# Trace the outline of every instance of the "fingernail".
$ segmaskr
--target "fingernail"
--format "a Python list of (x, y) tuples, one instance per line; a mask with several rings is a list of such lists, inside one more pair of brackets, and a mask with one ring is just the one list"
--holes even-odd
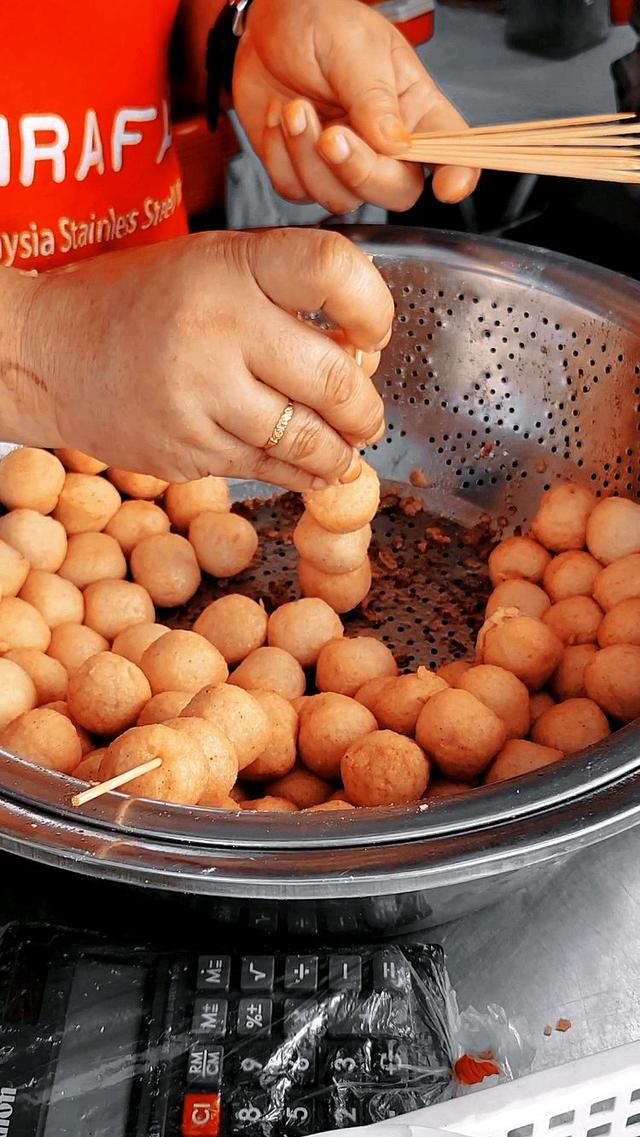
[(266, 120), (267, 127), (272, 128), (277, 128), (281, 122), (281, 105), (278, 100), (274, 99), (269, 104), (267, 109)]
[(354, 482), (360, 476), (362, 463), (359, 454), (354, 449), (351, 462), (346, 472), (341, 476), (340, 480), (341, 484), (348, 484)]
[(380, 132), (391, 142), (408, 145), (410, 141), (410, 135), (400, 120), (392, 114), (388, 114), (381, 117), (379, 121)]
[(300, 103), (293, 102), (285, 106), (283, 113), (284, 125), (287, 132), (290, 136), (295, 137), (303, 134), (307, 127), (307, 119), (304, 106)]
[(330, 133), (323, 135), (320, 141), (320, 145), (322, 152), (328, 160), (335, 164), (340, 164), (346, 161), (351, 155), (352, 151), (349, 143), (345, 135), (339, 131), (333, 131)]

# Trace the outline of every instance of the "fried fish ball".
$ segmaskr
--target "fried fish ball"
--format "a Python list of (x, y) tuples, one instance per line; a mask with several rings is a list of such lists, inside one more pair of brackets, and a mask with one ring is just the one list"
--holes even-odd
[(243, 802), (249, 800), (249, 795), (245, 787), (241, 785), (238, 781), (235, 786), (231, 790), (229, 796), (234, 802), (238, 804)]
[(353, 697), (366, 708), (371, 711), (377, 697), (386, 685), (390, 682), (393, 677), (388, 675), (383, 676), (377, 676), (371, 679), (367, 680), (358, 688)]
[(70, 448), (58, 448), (54, 452), (68, 471), (91, 475), (96, 475), (104, 472), (107, 468), (107, 464), (76, 449)]
[(636, 645), (622, 644), (615, 644), (599, 651), (585, 670), (585, 683), (588, 696), (610, 717), (624, 723), (632, 721), (640, 716), (640, 647)]
[(357, 569), (366, 558), (372, 535), (370, 523), (350, 533), (331, 533), (321, 527), (306, 509), (293, 531), (294, 544), (299, 556), (321, 572), (331, 575), (348, 573)]
[(550, 607), (543, 617), (543, 623), (550, 628), (565, 645), (572, 645), (596, 642), (599, 626), (604, 613), (591, 597), (583, 596), (572, 596), (558, 602)]
[(128, 627), (137, 624), (155, 622), (155, 612), (152, 600), (148, 592), (142, 585), (124, 580), (101, 580), (87, 586), (84, 592), (85, 614), (85, 624), (111, 641)]
[(604, 648), (619, 643), (624, 643), (640, 645), (640, 598), (632, 598), (621, 602), (606, 613), (598, 629), (597, 637), (599, 645)]
[(16, 648), (32, 648), (46, 652), (51, 641), (51, 631), (40, 612), (25, 600), (17, 597), (6, 597), (0, 601), (0, 655)]
[(176, 534), (162, 533), (144, 539), (137, 543), (131, 554), (131, 569), (134, 580), (148, 590), (154, 604), (162, 608), (176, 607), (184, 604), (193, 597), (202, 581), (194, 550), (186, 539)]
[(553, 487), (543, 495), (532, 523), (532, 530), (535, 537), (545, 548), (558, 553), (569, 550), (579, 550), (585, 547), (588, 521), (598, 501), (592, 492), (580, 486), (569, 483), (563, 483)]
[(298, 812), (298, 808), (293, 802), (281, 797), (273, 796), (267, 796), (258, 799), (247, 800), (239, 804), (242, 810), (263, 812), (270, 813), (287, 813)]
[(380, 500), (380, 482), (377, 472), (363, 460), (358, 478), (352, 483), (333, 485), (317, 490), (308, 490), (303, 493), (303, 498), (306, 509), (321, 527), (331, 533), (349, 533), (360, 529), (371, 522), (377, 511)]
[(443, 679), (448, 686), (457, 687), (461, 678), (470, 668), (474, 666), (473, 662), (466, 660), (454, 660), (439, 667), (435, 673), (437, 677)]
[(331, 640), (341, 638), (344, 634), (343, 624), (332, 608), (324, 601), (318, 598), (304, 598), (299, 600), (283, 604), (272, 613), (268, 625), (268, 640), (269, 646), (281, 648), (295, 657), (303, 668), (316, 665), (320, 649)]
[(605, 612), (624, 600), (640, 597), (640, 554), (634, 554), (621, 558), (600, 571), (595, 579), (593, 587), (593, 598)]
[(254, 689), (272, 690), (290, 701), (304, 694), (306, 686), (305, 675), (298, 661), (288, 652), (276, 647), (261, 647), (249, 654), (232, 673), (228, 682), (249, 691)]
[(474, 788), (471, 784), (452, 780), (441, 776), (431, 777), (426, 792), (423, 799), (431, 803), (445, 800), (470, 793)]
[(49, 627), (53, 628), (62, 624), (73, 623), (82, 624), (84, 617), (84, 601), (82, 592), (72, 583), (55, 574), (31, 569), (19, 597), (38, 610)]
[(146, 622), (128, 626), (113, 639), (112, 650), (115, 654), (124, 656), (139, 667), (143, 655), (147, 649), (160, 638), (169, 633), (170, 629), (164, 625), (151, 622)]
[(289, 701), (273, 691), (256, 690), (251, 693), (268, 716), (271, 726), (271, 737), (265, 749), (252, 764), (243, 770), (242, 777), (248, 781), (265, 781), (284, 776), (294, 767), (296, 760), (296, 742), (298, 734), (298, 715)]
[(533, 538), (524, 536), (514, 536), (503, 540), (492, 550), (488, 562), (489, 576), (494, 587), (508, 579), (523, 579), (535, 584), (543, 579), (544, 572), (551, 559), (549, 552)]
[(30, 571), (29, 563), (22, 553), (5, 542), (0, 540), (0, 598), (17, 596), (25, 581)]
[(255, 697), (241, 688), (225, 683), (217, 686), (204, 688), (194, 696), (181, 713), (181, 717), (195, 716), (205, 718), (224, 733), (235, 749), (239, 770), (243, 771), (262, 754), (269, 744), (272, 728), (268, 715)]
[[(532, 691), (540, 689), (550, 677), (562, 658), (564, 645), (554, 631), (541, 621), (525, 616), (518, 615), (512, 616), (506, 615), (500, 621), (483, 629), (478, 640), (479, 662), (495, 665), (513, 673)], [(501, 613), (496, 613), (492, 620), (497, 620)]]
[(232, 744), (222, 731), (205, 719), (194, 716), (184, 717), (180, 716), (166, 721), (163, 725), (180, 733), (184, 733), (200, 745), (208, 764), (208, 771), (206, 787), (199, 803), (205, 795), (209, 803), (226, 798), (235, 784), (238, 773), (238, 764), (235, 750)]
[(63, 525), (68, 535), (84, 532), (98, 532), (104, 529), (121, 505), (121, 498), (115, 487), (103, 478), (98, 476), (75, 473), (67, 473), (53, 516)]
[(265, 644), (267, 636), (268, 616), (263, 605), (241, 594), (230, 594), (219, 598), (208, 605), (195, 622), (193, 630), (203, 636), (219, 650), (228, 664), (232, 666), (239, 663), (255, 650)]
[(222, 655), (208, 640), (195, 632), (183, 630), (171, 630), (151, 643), (142, 656), (140, 667), (148, 678), (153, 694), (179, 690), (194, 693), (207, 686), (214, 686), (225, 682), (228, 677), (228, 668)]
[(540, 587), (527, 580), (521, 579), (513, 579), (504, 581), (495, 588), (487, 603), (485, 617), (490, 617), (501, 608), (516, 608), (523, 614), (540, 620), (550, 606), (551, 601), (545, 591)]
[(552, 747), (566, 755), (576, 753), (606, 738), (610, 733), (609, 723), (599, 706), (591, 698), (571, 698), (551, 708), (537, 720), (531, 733), (532, 741), (548, 747)]
[(434, 694), (448, 688), (447, 682), (426, 669), (422, 667), (420, 675), (403, 675), (390, 679), (372, 701), (371, 710), (380, 728), (390, 730), (396, 733), (411, 736), (415, 734), (417, 720), (424, 705)]
[(76, 534), (69, 538), (66, 556), (58, 572), (60, 577), (70, 582), (82, 590), (89, 585), (102, 580), (111, 580), (124, 579), (127, 573), (127, 564), (121, 548), (115, 540), (105, 532), (97, 533), (89, 532)]
[(57, 573), (65, 558), (67, 549), (67, 536), (64, 528), (60, 522), (49, 516), (45, 516), (33, 510), (22, 509), (13, 511), (0, 517), (0, 539), (21, 553), (33, 568)]
[(530, 718), (531, 726), (533, 726), (537, 720), (546, 710), (555, 705), (555, 700), (547, 691), (539, 691), (534, 693), (530, 697)]
[(563, 752), (556, 748), (520, 739), (510, 739), (486, 771), (483, 780), (485, 784), (492, 784), (518, 777), (556, 763), (564, 757)]
[(110, 466), (107, 471), (107, 477), (119, 492), (131, 498), (150, 501), (161, 496), (167, 488), (169, 483), (153, 476)]
[(80, 725), (94, 734), (106, 736), (117, 734), (133, 724), (152, 695), (148, 681), (142, 671), (127, 659), (110, 652), (103, 652), (88, 658), (75, 673), (70, 676), (67, 700), (72, 717)]
[(598, 502), (590, 516), (587, 527), (587, 546), (589, 551), (602, 565), (606, 566), (620, 559), (640, 552), (640, 504), (621, 497), (610, 497)]
[(592, 643), (567, 646), (561, 660), (551, 679), (551, 687), (558, 700), (563, 700), (588, 697), (585, 682), (585, 670), (597, 653), (597, 646)]
[(149, 726), (132, 727), (110, 744), (101, 765), (101, 778), (106, 780), (157, 757), (162, 759), (161, 766), (129, 782), (123, 789), (129, 795), (185, 805), (196, 805), (206, 788), (208, 776), (208, 764), (201, 746), (193, 738), (159, 724)]
[(253, 559), (258, 548), (258, 535), (253, 525), (246, 519), (236, 514), (228, 513), (204, 512), (196, 516), (189, 525), (189, 540), (194, 550), (200, 568), (216, 578), (231, 578), (245, 571)]
[(468, 691), (459, 689), (450, 689), (435, 694), (424, 706), (417, 721), (416, 738), (425, 751), (432, 755), (441, 771), (454, 780), (471, 781), (478, 777), (503, 746), (507, 738), (507, 729), (502, 719), (492, 710)]
[(164, 510), (154, 502), (143, 500), (125, 500), (105, 528), (105, 533), (115, 540), (124, 556), (130, 556), (136, 545), (144, 538), (170, 532), (170, 521)]
[(77, 767), (82, 758), (81, 744), (76, 730), (70, 719), (54, 710), (46, 708), (38, 708), (26, 712), (6, 727), (0, 736), (0, 746), (22, 758), (27, 759), (47, 768), (65, 773), (69, 773)]
[(354, 810), (355, 807), (350, 803), (339, 799), (334, 799), (309, 808), (306, 812), (341, 812)]
[(342, 759), (341, 766), (342, 778), (349, 800), (360, 807), (389, 806), (417, 801), (422, 797), (428, 785), (430, 770), (429, 762), (420, 745), (404, 736), (388, 730), (370, 732), (349, 747)]
[(236, 813), (240, 811), (240, 807), (233, 797), (230, 795), (220, 797), (215, 794), (211, 796), (205, 791), (198, 803), (198, 808), (207, 808), (217, 810), (228, 810)]
[(156, 723), (162, 723), (179, 716), (192, 698), (191, 692), (173, 691), (165, 691), (152, 697), (139, 714), (136, 725), (152, 725)]
[(109, 642), (106, 638), (87, 626), (74, 624), (59, 625), (51, 631), (51, 640), (47, 654), (60, 662), (70, 677), (91, 657), (109, 649)]
[(0, 502), (8, 509), (31, 509), (45, 515), (52, 512), (57, 503), (65, 481), (65, 472), (64, 467), (57, 457), (45, 450), (28, 447), (23, 447), (9, 452), (0, 462)]
[(9, 724), (20, 716), (34, 708), (38, 701), (36, 688), (29, 674), (17, 663), (5, 657), (0, 658), (0, 731), (5, 729)]
[(102, 761), (106, 753), (106, 746), (92, 751), (84, 757), (77, 767), (72, 772), (73, 776), (82, 781), (97, 783), (102, 779), (100, 773)]
[(542, 585), (553, 603), (575, 596), (584, 596), (591, 597), (596, 579), (601, 572), (601, 564), (587, 552), (574, 550), (562, 553), (552, 559), (545, 572)]
[(224, 513), (229, 511), (231, 507), (229, 488), (225, 478), (213, 476), (208, 476), (183, 483), (170, 484), (166, 491), (164, 502), (166, 511), (174, 528), (181, 532), (186, 533), (192, 520), (201, 513), (208, 512)]
[(283, 798), (291, 802), (299, 809), (305, 809), (328, 800), (332, 792), (333, 787), (326, 781), (311, 771), (302, 766), (296, 765), (291, 771), (282, 777), (269, 783), (267, 788), (272, 795)]
[(398, 666), (389, 648), (379, 640), (368, 636), (354, 636), (335, 640), (325, 645), (319, 653), (316, 671), (316, 684), (319, 690), (325, 692), (331, 691), (352, 697), (367, 680), (379, 677), (395, 677), (398, 673)]
[(458, 685), (459, 689), (468, 691), (493, 711), (504, 722), (507, 732), (507, 738), (524, 738), (530, 729), (530, 706), (529, 693), (525, 685), (513, 674), (503, 668), (487, 664), (480, 664), (468, 670), (461, 678)]
[(54, 710), (68, 718), (72, 721), (79, 738), (83, 757), (90, 753), (94, 749), (95, 743), (87, 731), (74, 720), (69, 708), (68, 703), (64, 700), (56, 700), (45, 705), (46, 709)]
[(367, 556), (359, 567), (350, 572), (342, 574), (329, 574), (322, 572), (305, 560), (299, 560), (298, 575), (300, 589), (304, 597), (316, 597), (323, 600), (340, 615), (351, 611), (364, 601), (370, 591), (372, 578), (370, 561)]
[(351, 745), (366, 734), (377, 730), (378, 725), (372, 712), (354, 699), (335, 693), (326, 693), (318, 696), (301, 717), (298, 744), (301, 759), (305, 766), (320, 777), (332, 781), (339, 780), (341, 759)]
[(6, 654), (5, 658), (18, 665), (29, 675), (35, 686), (38, 705), (65, 699), (68, 685), (68, 676), (66, 670), (60, 662), (39, 650), (31, 648), (19, 648), (10, 651)]

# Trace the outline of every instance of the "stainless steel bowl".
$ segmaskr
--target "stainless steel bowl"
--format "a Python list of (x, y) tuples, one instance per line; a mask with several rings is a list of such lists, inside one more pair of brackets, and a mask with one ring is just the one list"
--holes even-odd
[[(468, 649), (484, 583), (464, 534), (488, 514), (506, 530), (528, 523), (541, 492), (559, 477), (581, 481), (597, 490), (637, 494), (640, 417), (640, 286), (614, 274), (535, 249), (455, 235), (387, 229), (348, 230), (374, 255), (397, 300), (396, 328), (378, 377), (387, 403), (388, 435), (374, 449), (374, 460), (388, 488), (419, 498), (430, 513), (448, 519), (450, 543), (417, 547), (428, 516), (388, 512), (378, 521), (378, 539), (402, 546), (396, 582), (393, 567), (378, 579), (368, 616), (409, 665), (449, 658)], [(209, 897), (223, 919), (236, 924), (244, 912), (262, 912), (267, 923), (283, 904), (303, 928), (308, 916), (331, 932), (393, 931), (441, 922), (486, 904), (577, 850), (632, 826), (640, 819), (640, 733), (634, 724), (583, 754), (536, 774), (437, 805), (357, 812), (346, 820), (331, 814), (252, 816), (164, 806), (111, 794), (77, 811), (68, 804), (77, 782), (0, 753), (0, 847), (44, 862), (104, 878)], [(249, 593), (292, 584), (287, 546), (277, 536), (266, 542), (262, 563), (239, 584)], [(269, 503), (260, 515), (262, 525), (283, 517), (280, 506)], [(419, 467), (431, 488), (414, 489), (410, 476)], [(265, 495), (264, 488), (239, 485), (235, 496)]]

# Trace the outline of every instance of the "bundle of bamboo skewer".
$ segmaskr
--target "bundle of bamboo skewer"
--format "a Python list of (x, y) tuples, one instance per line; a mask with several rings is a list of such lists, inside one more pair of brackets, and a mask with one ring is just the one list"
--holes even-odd
[(441, 131), (413, 134), (411, 146), (399, 156), (404, 160), (431, 165), (454, 165), (481, 169), (640, 184), (640, 125), (634, 113), (615, 113), (469, 128), (457, 132)]

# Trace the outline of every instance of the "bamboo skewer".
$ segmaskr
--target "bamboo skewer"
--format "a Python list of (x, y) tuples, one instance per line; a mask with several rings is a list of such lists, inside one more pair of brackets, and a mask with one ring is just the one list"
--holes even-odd
[(162, 758), (156, 757), (143, 763), (105, 781), (94, 785), (87, 789), (72, 796), (71, 801), (72, 806), (81, 806), (93, 800), (134, 780), (138, 777), (157, 769), (162, 765)]

